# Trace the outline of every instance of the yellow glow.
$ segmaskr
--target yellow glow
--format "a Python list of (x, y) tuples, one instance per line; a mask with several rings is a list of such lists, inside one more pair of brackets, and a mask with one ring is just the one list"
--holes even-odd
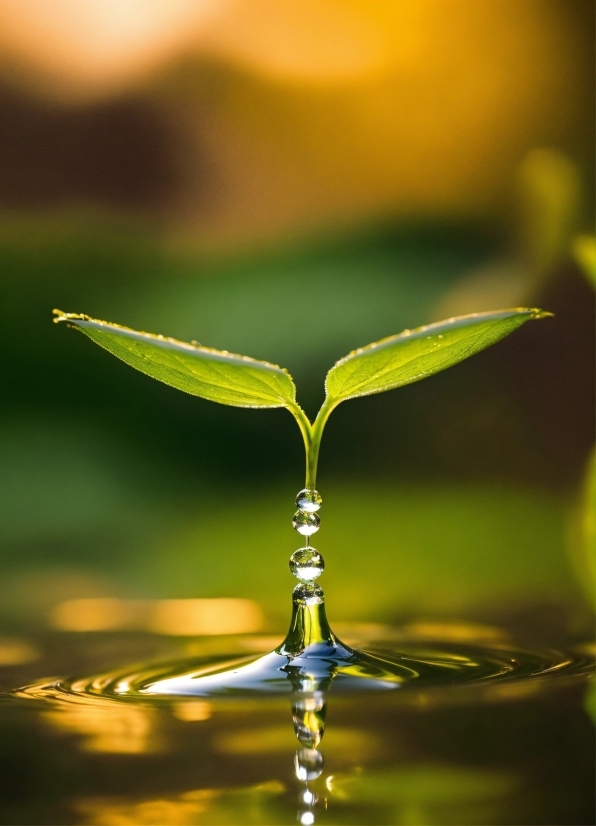
[(51, 613), (51, 621), (55, 628), (68, 631), (87, 632), (133, 630), (144, 630), (167, 635), (219, 635), (252, 633), (262, 628), (263, 618), (259, 605), (252, 600), (227, 598), (155, 600), (125, 600), (113, 598), (86, 598), (65, 601), (57, 605)]
[(90, 752), (124, 754), (139, 754), (153, 752), (159, 749), (159, 745), (152, 731), (153, 710), (125, 705), (113, 704), (100, 705), (95, 703), (65, 705), (58, 708), (43, 712), (44, 719), (62, 731), (84, 735), (82, 749)]
[[(338, 3), (337, 21), (349, 12), (369, 19), (361, 28), (365, 41), (371, 26), (380, 29), (381, 68), (335, 79), (319, 69), (326, 53), (333, 53), (335, 28), (322, 25), (305, 39), (295, 32), (317, 27), (328, 4), (321, 1), (318, 16), (308, 16), (310, 4), (247, 2), (212, 23), (209, 45), (223, 61), (241, 63), (270, 81), (237, 73), (227, 86), (225, 102), (213, 115), (207, 129), (197, 121), (197, 150), (207, 148), (221, 176), (221, 192), (229, 192), (213, 211), (190, 207), (179, 236), (192, 243), (217, 245), (227, 238), (274, 237), (282, 232), (388, 213), (393, 217), (427, 215), (481, 216), (510, 205), (518, 161), (539, 141), (561, 142), (564, 129), (579, 123), (582, 95), (568, 92), (583, 85), (581, 42), (561, 4), (534, 0), (399, 0), (383, 3)], [(325, 39), (313, 61), (308, 42)], [(285, 13), (284, 34), (270, 45), (271, 32), (281, 30)], [(299, 29), (290, 24), (300, 8), (303, 13)], [(378, 8), (397, 10), (383, 22)], [(277, 55), (287, 63), (276, 65)]]
[(394, 2), (373, 3), (362, 0), (237, 0), (212, 21), (202, 40), (206, 48), (218, 52), (231, 61), (247, 64), (254, 70), (279, 79), (310, 83), (315, 85), (359, 80), (388, 70), (415, 46), (412, 37), (413, 24), (418, 14), (419, 0), (398, 0)]
[(137, 802), (114, 800), (110, 801), (98, 800), (80, 801), (77, 806), (78, 811), (85, 817), (85, 822), (99, 826), (107, 824), (111, 826), (154, 826), (158, 824), (165, 826), (189, 826), (198, 822), (196, 817), (206, 810), (210, 803), (217, 795), (216, 791), (204, 789), (193, 791), (191, 799), (186, 799), (186, 794), (174, 799), (156, 799)]
[(596, 287), (596, 237), (588, 235), (581, 235), (574, 240), (573, 247), (573, 251), (576, 258), (586, 273), (591, 279)]
[[(185, 243), (212, 247), (339, 223), (388, 214), (393, 217), (492, 215), (510, 204), (512, 183), (519, 160), (539, 142), (568, 146), (570, 134), (583, 124), (588, 73), (582, 31), (561, 0), (264, 0), (3, 0), (0, 4), (0, 68), (12, 82), (31, 83), (50, 97), (75, 97), (83, 101), (116, 94), (136, 84), (141, 97), (165, 107), (183, 152), (186, 185), (173, 213), (177, 237)], [(213, 169), (218, 191), (205, 200), (205, 182), (198, 170), (205, 164)], [(203, 93), (215, 70), (220, 84), (205, 119)], [(554, 252), (562, 238), (551, 234), (526, 240)], [(497, 300), (495, 279), (482, 282), (489, 300)], [(178, 61), (190, 55), (188, 74), (177, 72)], [(563, 194), (574, 195), (562, 169)]]
[(0, 50), (20, 67), (24, 77), (28, 74), (48, 91), (62, 96), (86, 98), (113, 91), (138, 80), (157, 65), (173, 57), (187, 46), (211, 15), (227, 5), (228, 0), (51, 0), (2, 0), (0, 7)]
[(212, 599), (164, 600), (155, 602), (149, 620), (148, 629), (156, 633), (172, 635), (215, 635), (257, 632), (262, 627), (262, 614), (257, 604), (251, 600), (218, 598)]
[(138, 614), (138, 605), (132, 601), (127, 601), (114, 598), (85, 598), (65, 601), (57, 605), (51, 613), (51, 621), (54, 626), (61, 630), (84, 632), (93, 631), (110, 631), (125, 628), (134, 624)]
[(176, 703), (173, 708), (173, 713), (176, 718), (185, 722), (195, 722), (207, 720), (211, 717), (213, 708), (210, 702), (199, 700), (188, 701)]
[[(194, 789), (172, 797), (143, 800), (132, 800), (124, 798), (100, 799), (83, 799), (75, 802), (75, 806), (84, 822), (96, 826), (152, 826), (192, 826), (199, 823), (229, 823), (230, 810), (225, 806), (230, 794), (232, 801), (237, 799), (238, 792), (257, 799), (283, 794), (287, 790), (280, 781), (274, 780), (239, 789), (224, 790), (206, 789)], [(218, 810), (218, 802), (223, 800), (223, 810)]]
[(35, 661), (40, 658), (40, 652), (26, 640), (15, 638), (0, 638), (0, 666), (12, 666), (19, 665)]

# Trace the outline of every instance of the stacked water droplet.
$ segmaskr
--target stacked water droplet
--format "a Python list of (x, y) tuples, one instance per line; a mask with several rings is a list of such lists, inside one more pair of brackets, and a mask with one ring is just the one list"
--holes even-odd
[(320, 523), (320, 519), (317, 512), (320, 508), (322, 503), (322, 499), (319, 493), (315, 490), (303, 489), (298, 494), (296, 498), (296, 503), (298, 510), (294, 515), (292, 524), (296, 531), (305, 537), (309, 537), (319, 530)]
[(311, 546), (307, 546), (299, 549), (293, 553), (290, 559), (290, 570), (295, 577), (304, 582), (311, 582), (320, 576), (324, 569), (324, 562), (323, 558), (317, 550)]
[(293, 553), (290, 559), (290, 569), (293, 575), (298, 579), (299, 583), (294, 590), (294, 599), (305, 604), (311, 604), (321, 602), (323, 597), (322, 589), (313, 582), (323, 572), (325, 565), (322, 555), (310, 545), (309, 538), (320, 528), (320, 518), (317, 512), (321, 508), (322, 498), (316, 490), (304, 489), (297, 494), (296, 503), (298, 510), (294, 515), (292, 523), (295, 530), (306, 538), (306, 545)]

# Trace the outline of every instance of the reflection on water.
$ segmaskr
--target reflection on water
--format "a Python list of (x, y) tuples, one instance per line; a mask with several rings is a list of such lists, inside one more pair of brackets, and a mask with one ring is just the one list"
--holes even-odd
[(112, 802), (92, 799), (79, 801), (76, 808), (84, 823), (100, 826), (107, 824), (111, 826), (157, 826), (157, 824), (179, 824), (185, 826), (200, 822), (198, 818), (209, 809), (217, 795), (217, 790), (199, 789), (182, 794), (176, 799), (151, 799), (136, 803), (128, 803), (116, 800)]
[(210, 718), (212, 713), (212, 704), (205, 701), (198, 700), (182, 702), (174, 705), (172, 711), (174, 715), (178, 719), (183, 721), (194, 722), (206, 720)]
[(158, 751), (159, 744), (154, 732), (154, 711), (150, 708), (128, 706), (111, 703), (91, 706), (86, 703), (68, 707), (60, 706), (43, 712), (42, 717), (55, 728), (82, 735), (81, 748), (87, 751), (117, 754), (140, 754)]
[[(519, 648), (500, 630), (453, 624), (426, 624), (393, 630), (378, 626), (345, 627), (342, 632), (368, 649), (374, 668), (390, 663), (390, 689), (354, 693), (352, 689), (364, 679), (337, 670), (350, 665), (324, 655), (315, 670), (303, 651), (290, 658), (291, 634), (273, 654), (285, 662), (283, 695), (274, 691), (150, 694), (141, 688), (183, 678), (192, 686), (192, 675), (222, 671), (222, 661), (239, 663), (238, 670), (271, 657), (269, 638), (220, 639), (218, 646), (229, 653), (215, 657), (211, 640), (193, 642), (195, 656), (164, 665), (124, 668), (92, 678), (37, 681), (0, 706), (0, 747), (8, 750), (8, 784), (2, 795), (0, 823), (64, 823), (120, 826), (167, 824), (278, 824), (291, 823), (430, 824), (568, 823), (593, 822), (592, 728), (582, 706), (590, 660), (587, 649), (563, 653)], [(337, 652), (355, 649), (338, 642)], [(110, 643), (116, 658), (118, 642)]]
[(316, 820), (312, 809), (318, 801), (318, 795), (309, 789), (309, 783), (319, 778), (323, 772), (324, 766), (324, 758), (318, 747), (325, 731), (326, 703), (324, 692), (318, 691), (312, 693), (307, 685), (304, 694), (298, 689), (292, 705), (292, 714), (296, 736), (302, 747), (296, 751), (294, 764), (297, 780), (304, 782), (304, 789), (298, 798), (306, 807), (303, 811), (299, 811), (299, 822), (305, 826), (311, 826)]

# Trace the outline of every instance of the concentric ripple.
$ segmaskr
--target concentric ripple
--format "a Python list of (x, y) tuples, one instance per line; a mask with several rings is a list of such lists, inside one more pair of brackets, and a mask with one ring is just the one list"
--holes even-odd
[(299, 691), (330, 690), (334, 692), (397, 691), (404, 695), (437, 689), (477, 688), (559, 678), (586, 677), (593, 669), (593, 660), (587, 651), (563, 652), (550, 649), (530, 650), (500, 641), (479, 644), (402, 637), (398, 643), (379, 640), (367, 652), (338, 645), (333, 652), (313, 650), (292, 656), (277, 650), (261, 656), (239, 652), (237, 657), (208, 655), (159, 663), (149, 663), (94, 676), (47, 681), (27, 686), (15, 692), (19, 697), (64, 702), (74, 702), (94, 699), (98, 701), (152, 701), (199, 697), (291, 694)]

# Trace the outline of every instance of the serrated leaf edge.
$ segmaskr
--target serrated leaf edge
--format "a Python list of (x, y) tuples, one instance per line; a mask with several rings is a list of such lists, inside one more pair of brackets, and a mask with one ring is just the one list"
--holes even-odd
[[(512, 308), (507, 310), (476, 313), (453, 317), (415, 328), (411, 330), (407, 329), (398, 334), (391, 335), (354, 350), (338, 360), (328, 371), (325, 381), (325, 391), (328, 398), (327, 379), (333, 370), (350, 360), (364, 353), (371, 351), (402, 338), (406, 339), (415, 336), (425, 335), (434, 329), (443, 328), (450, 323), (454, 325), (474, 319), (479, 320), (493, 318), (495, 321), (517, 315), (526, 314), (530, 317), (529, 320), (552, 317), (553, 313), (537, 308)], [(380, 391), (373, 391), (366, 393), (357, 393), (339, 398), (337, 403), (366, 395), (373, 395)]]
[(67, 313), (54, 308), (53, 312), (57, 317), (53, 319), (54, 323), (67, 322), (76, 322), (68, 326), (79, 327), (91, 327), (95, 329), (108, 331), (112, 330), (121, 335), (140, 341), (148, 340), (168, 349), (183, 349), (193, 353), (199, 353), (214, 360), (227, 362), (234, 361), (244, 364), (252, 364), (276, 373), (280, 373), (288, 377), (294, 385), (292, 376), (286, 369), (272, 363), (242, 355), (181, 341), (174, 338), (132, 329), (125, 326), (92, 318), (84, 314)]

